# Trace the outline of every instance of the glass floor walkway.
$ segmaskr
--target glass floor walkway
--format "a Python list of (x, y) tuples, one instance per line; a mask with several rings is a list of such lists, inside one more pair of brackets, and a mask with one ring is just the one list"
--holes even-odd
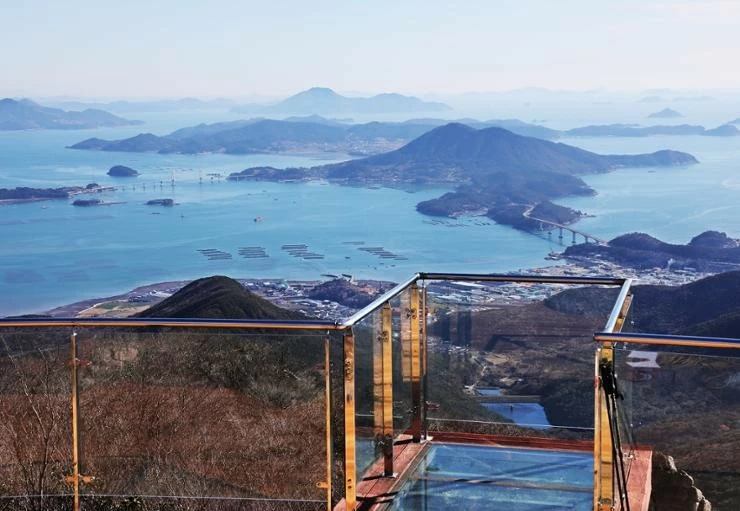
[(503, 509), (507, 511), (562, 510), (591, 510), (593, 506), (593, 455), (587, 452), (555, 451), (538, 449), (482, 446), (447, 443), (431, 445), (410, 477), (389, 508), (398, 511), (475, 510), (482, 509), (490, 510)]

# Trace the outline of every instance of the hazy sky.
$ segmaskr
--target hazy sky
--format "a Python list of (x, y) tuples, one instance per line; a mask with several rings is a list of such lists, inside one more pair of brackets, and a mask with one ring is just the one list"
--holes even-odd
[(523, 87), (628, 90), (656, 88), (711, 89), (740, 89), (740, 1), (730, 0), (513, 0), (364, 0), (264, 0), (260, 1), (126, 0), (68, 0), (64, 1), (0, 0), (0, 96), (53, 96), (57, 95), (110, 97), (287, 95), (318, 84), (342, 91), (382, 91), (455, 93), (469, 91), (500, 91)]

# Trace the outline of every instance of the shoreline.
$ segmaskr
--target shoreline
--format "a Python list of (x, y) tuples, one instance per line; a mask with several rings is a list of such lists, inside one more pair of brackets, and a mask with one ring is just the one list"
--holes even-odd
[[(88, 317), (125, 317), (145, 309), (170, 296), (196, 279), (188, 280), (157, 282), (143, 285), (119, 294), (106, 297), (96, 297), (55, 307), (39, 314), (59, 318)], [(633, 278), (633, 285), (682, 285), (714, 274), (682, 270), (670, 270), (655, 268), (647, 270), (639, 270), (599, 260), (574, 260), (561, 265), (535, 267), (506, 273), (511, 275), (594, 276)], [(356, 310), (337, 303), (310, 299), (305, 293), (317, 285), (334, 279), (309, 279), (253, 278), (234, 278), (250, 291), (282, 307), (305, 311), (326, 319), (342, 319)], [(552, 285), (535, 285), (531, 286), (514, 286), (514, 300), (539, 298), (563, 290), (564, 286)], [(376, 279), (363, 279), (358, 281), (361, 285), (370, 287), (386, 285), (392, 282)]]

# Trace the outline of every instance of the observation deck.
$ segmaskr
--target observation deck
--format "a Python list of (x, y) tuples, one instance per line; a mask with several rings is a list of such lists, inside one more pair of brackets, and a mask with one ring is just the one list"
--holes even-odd
[[(691, 337), (630, 332), (633, 303), (630, 279), (478, 274), (417, 273), (344, 321), (259, 320), (23, 318), (0, 321), (0, 509), (140, 510), (361, 510), (509, 509), (514, 510), (646, 510), (659, 493), (673, 496), (666, 509), (681, 509), (684, 501), (701, 510), (701, 488), (714, 503), (739, 503), (740, 459), (736, 452), (740, 422), (738, 339)], [(558, 308), (540, 299), (512, 299), (512, 290), (535, 287), (551, 289), (548, 296), (565, 289), (603, 289), (610, 296), (608, 307)], [(459, 300), (453, 292), (476, 282), (474, 299)]]

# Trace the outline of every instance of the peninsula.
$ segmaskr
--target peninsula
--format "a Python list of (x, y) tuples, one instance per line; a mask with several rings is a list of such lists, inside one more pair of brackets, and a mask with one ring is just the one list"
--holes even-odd
[[(493, 127), (479, 130), (457, 123), (452, 123), (434, 129), (395, 151), (370, 157), (306, 169), (258, 167), (231, 174), (229, 180), (304, 181), (322, 179), (342, 184), (366, 186), (376, 185), (402, 187), (412, 185), (441, 185), (455, 188), (441, 197), (419, 203), (416, 208), (422, 213), (435, 216), (484, 215), (498, 222), (529, 231), (537, 229), (539, 222), (527, 216), (559, 223), (567, 223), (579, 219), (581, 213), (550, 203), (550, 199), (572, 195), (591, 195), (596, 193), (579, 177), (586, 174), (603, 173), (621, 167), (647, 167), (685, 165), (698, 162), (691, 154), (667, 150), (637, 155), (601, 155), (563, 144), (517, 135), (505, 129)], [(538, 214), (530, 215), (535, 208)]]
[(0, 100), (0, 130), (56, 129), (89, 129), (94, 128), (124, 126), (142, 124), (142, 122), (129, 120), (119, 117), (102, 110), (88, 109), (81, 111), (67, 111), (55, 108), (45, 107), (27, 99), (17, 100), (7, 98)]
[(0, 188), (0, 204), (10, 204), (45, 200), (62, 199), (68, 199), (81, 194), (89, 194), (115, 190), (114, 188), (101, 186), (96, 183), (91, 183), (83, 187), (77, 186), (54, 188), (41, 188), (19, 187), (11, 189)]

